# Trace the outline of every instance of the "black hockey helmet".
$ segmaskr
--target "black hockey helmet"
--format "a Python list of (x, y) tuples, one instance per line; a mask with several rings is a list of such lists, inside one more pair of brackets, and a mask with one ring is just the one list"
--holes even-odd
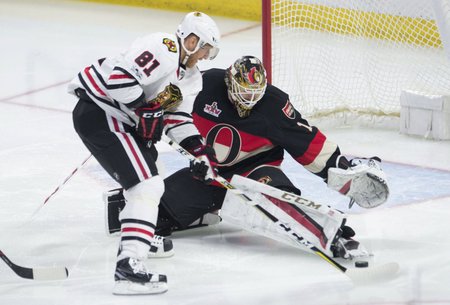
[(250, 113), (250, 111), (264, 95), (267, 85), (266, 72), (260, 60), (253, 56), (243, 56), (234, 62), (226, 71), (225, 81), (228, 89), (228, 96), (235, 106), (240, 117), (247, 117)]

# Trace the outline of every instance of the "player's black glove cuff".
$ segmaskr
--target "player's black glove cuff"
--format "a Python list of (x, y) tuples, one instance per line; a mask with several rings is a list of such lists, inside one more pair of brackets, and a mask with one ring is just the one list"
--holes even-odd
[(208, 145), (202, 145), (195, 148), (190, 152), (198, 158), (190, 163), (190, 171), (192, 176), (196, 179), (202, 181), (207, 184), (212, 183), (214, 179), (217, 175), (217, 160), (214, 149)]
[(160, 104), (154, 104), (139, 108), (135, 110), (136, 115), (140, 118), (137, 127), (137, 132), (144, 140), (153, 142), (154, 143), (160, 140), (162, 135), (164, 125), (163, 124), (163, 110)]
[(198, 159), (190, 162), (190, 171), (192, 176), (196, 179), (204, 182), (209, 185), (213, 181), (217, 174), (217, 166), (218, 162), (216, 156), (215, 150), (209, 145), (204, 145), (201, 139), (202, 139), (200, 135), (187, 138), (180, 142), (180, 146), (184, 148), (190, 153)]

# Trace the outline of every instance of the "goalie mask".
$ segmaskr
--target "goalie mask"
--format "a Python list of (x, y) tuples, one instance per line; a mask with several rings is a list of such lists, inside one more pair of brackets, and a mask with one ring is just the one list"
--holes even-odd
[(245, 118), (249, 115), (251, 110), (264, 95), (267, 85), (266, 72), (261, 62), (258, 58), (251, 56), (244, 56), (235, 61), (226, 71), (225, 82), (227, 86), (229, 98), (233, 103), (241, 118)]
[[(212, 47), (209, 52), (208, 59), (212, 60), (216, 57), (219, 51), (220, 33), (218, 28), (214, 20), (207, 15), (203, 13), (199, 12), (192, 12), (187, 14), (179, 25), (176, 32), (177, 37), (180, 39), (182, 48), (183, 48), (187, 55), (187, 57), (196, 52), (201, 48), (203, 48), (207, 45), (210, 45)], [(191, 51), (187, 50), (184, 44), (185, 39), (191, 34), (198, 36), (199, 40), (194, 50)], [(187, 61), (185, 59), (183, 62)]]

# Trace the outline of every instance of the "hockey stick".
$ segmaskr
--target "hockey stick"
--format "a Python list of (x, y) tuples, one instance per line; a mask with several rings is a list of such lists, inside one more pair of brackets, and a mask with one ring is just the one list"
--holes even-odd
[(0, 256), (3, 261), (20, 277), (27, 279), (38, 280), (60, 280), (68, 278), (68, 272), (67, 268), (63, 267), (36, 268), (29, 268), (20, 266), (15, 264), (0, 250)]
[(50, 199), (53, 196), (61, 189), (63, 188), (63, 187), (75, 174), (77, 172), (87, 163), (92, 156), (92, 154), (88, 154), (90, 155), (77, 167), (71, 172), (69, 176), (67, 176), (61, 184), (57, 186), (55, 190), (48, 196), (44, 199), (43, 203), (36, 209), (30, 217), (30, 220), (32, 220), (35, 216), (43, 207)]
[[(254, 201), (243, 191), (235, 187), (221, 176), (216, 176), (215, 180), (225, 188), (236, 195), (244, 201), (245, 203), (253, 206), (279, 227), (280, 230), (297, 243), (309, 249), (315, 254), (348, 276), (352, 280), (355, 282), (362, 282), (382, 279), (396, 274), (399, 268), (398, 264), (393, 262), (374, 267), (358, 268), (347, 268), (339, 263), (319, 249), (313, 244), (292, 230), (292, 229)], [(197, 159), (177, 143), (173, 141), (166, 136), (163, 136), (163, 140), (178, 152), (188, 158), (188, 160), (193, 161)]]
[(65, 178), (63, 182), (59, 185), (57, 187), (44, 201), (42, 205), (45, 205), (53, 195), (61, 189), (75, 174), (75, 173), (83, 167), (92, 156), (92, 154), (90, 154), (79, 166), (72, 171), (70, 175)]

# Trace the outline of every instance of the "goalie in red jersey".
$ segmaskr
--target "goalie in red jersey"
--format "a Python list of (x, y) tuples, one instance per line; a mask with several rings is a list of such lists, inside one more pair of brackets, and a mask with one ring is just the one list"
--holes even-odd
[[(295, 195), (301, 195), (300, 189), (293, 184), (280, 167), (286, 152), (308, 171), (324, 179), (329, 187), (349, 197), (351, 204), (356, 203), (365, 208), (375, 207), (386, 201), (389, 194), (387, 183), (378, 158), (349, 160), (341, 154), (338, 145), (332, 142), (316, 127), (310, 125), (290, 103), (288, 94), (267, 82), (265, 69), (258, 58), (251, 56), (244, 56), (235, 61), (228, 69), (212, 69), (203, 73), (203, 88), (196, 98), (192, 114), (194, 122), (205, 142), (210, 159), (217, 163), (218, 174), (229, 180), (234, 175), (239, 175)], [(231, 201), (225, 189), (213, 183), (214, 177), (198, 164), (178, 171), (165, 179), (166, 190), (161, 201), (157, 227), (158, 234), (168, 235), (175, 230), (181, 230), (200, 224), (201, 220), (211, 221), (214, 217), (213, 212), (224, 208), (224, 204)], [(346, 216), (337, 210), (333, 217), (326, 215), (310, 215), (300, 206), (294, 208), (303, 220), (300, 230), (328, 254), (345, 258), (367, 255), (366, 251), (353, 238), (354, 232), (350, 227), (345, 226)], [(234, 207), (231, 213), (228, 208), (226, 215), (235, 214), (241, 219), (233, 222), (245, 228), (260, 227), (263, 235), (270, 236), (277, 240), (277, 235), (266, 231), (265, 225), (252, 222), (251, 209)], [(109, 212), (108, 223), (109, 231), (114, 232), (117, 228), (114, 224), (122, 199), (119, 189), (107, 194)], [(184, 140), (181, 145), (191, 151), (195, 149), (199, 139), (192, 137)], [(203, 181), (191, 178), (204, 177)], [(279, 204), (273, 203), (279, 208)]]

